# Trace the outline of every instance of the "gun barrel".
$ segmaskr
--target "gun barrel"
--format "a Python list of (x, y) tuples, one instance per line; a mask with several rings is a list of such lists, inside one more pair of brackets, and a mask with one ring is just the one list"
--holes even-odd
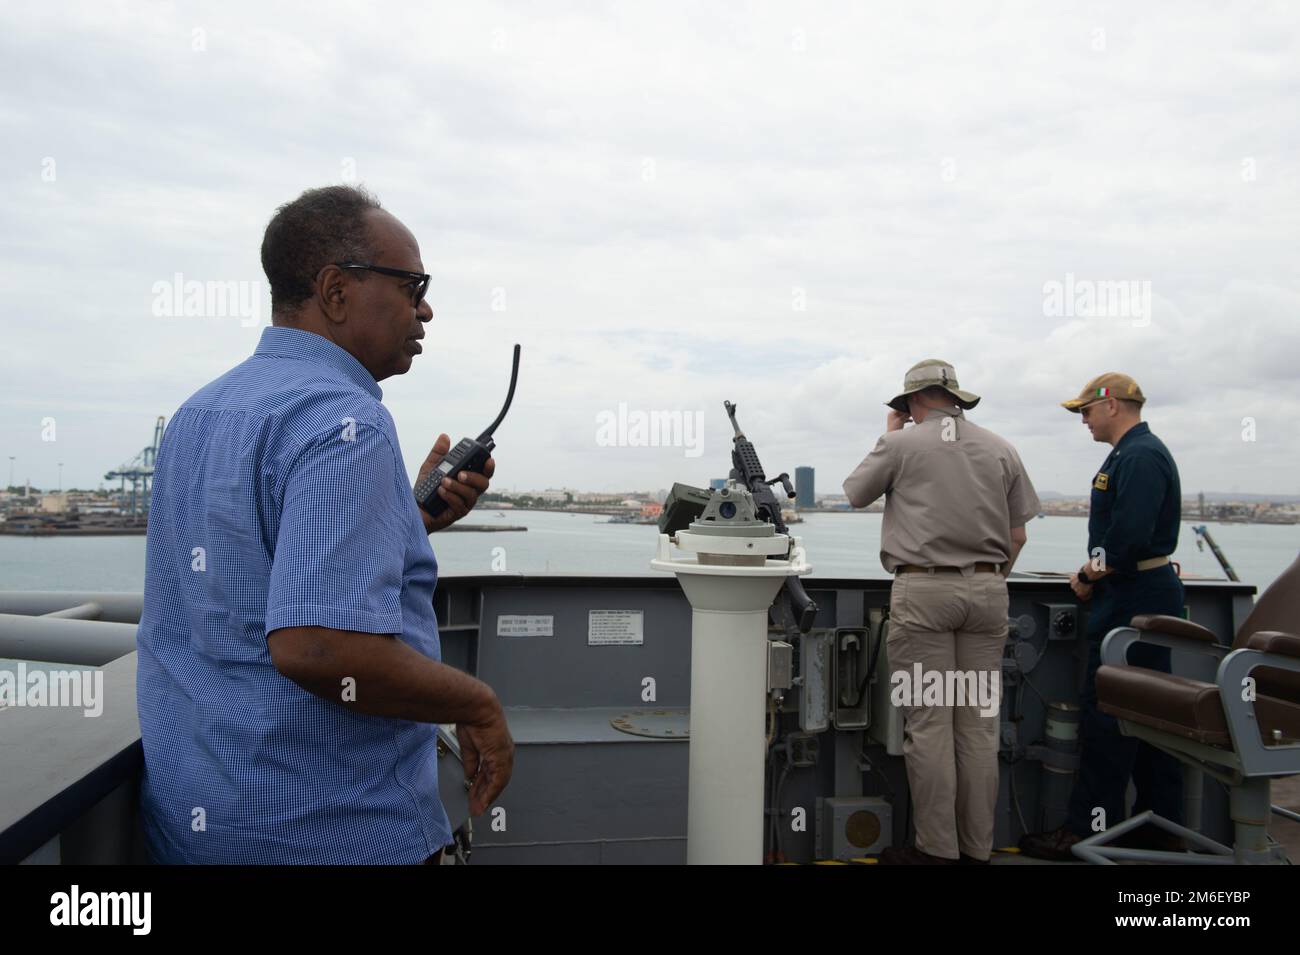
[(724, 400), (724, 406), (727, 412), (730, 421), (733, 427), (734, 435), (736, 439), (743, 439), (744, 435), (737, 422), (735, 416), (737, 405), (728, 400)]

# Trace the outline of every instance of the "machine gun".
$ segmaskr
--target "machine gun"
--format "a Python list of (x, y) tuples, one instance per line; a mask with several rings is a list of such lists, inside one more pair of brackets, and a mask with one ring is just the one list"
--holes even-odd
[[(783, 472), (772, 479), (767, 479), (753, 444), (740, 429), (735, 419), (736, 405), (729, 401), (723, 402), (734, 431), (732, 457), (733, 467), (729, 477), (749, 491), (753, 498), (759, 517), (772, 524), (778, 534), (788, 535), (780, 504), (773, 492), (772, 484), (781, 483), (788, 498), (795, 498), (795, 491), (791, 485), (788, 473)], [(786, 600), (800, 632), (807, 633), (812, 626), (818, 607), (807, 594), (798, 576), (789, 576), (777, 598)]]

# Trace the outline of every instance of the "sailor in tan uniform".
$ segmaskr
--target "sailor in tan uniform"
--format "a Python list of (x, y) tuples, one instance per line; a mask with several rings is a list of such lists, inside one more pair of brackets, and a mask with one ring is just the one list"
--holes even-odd
[[(1015, 449), (1003, 438), (967, 420), (962, 411), (974, 408), (981, 398), (960, 388), (952, 364), (931, 358), (908, 370), (902, 392), (890, 401), (885, 435), (842, 485), (853, 507), (864, 507), (886, 494), (881, 543), (881, 564), (896, 577), (891, 591), (889, 651), (891, 698), (904, 701), (904, 754), (915, 818), (915, 847), (885, 849), (883, 863), (941, 864), (986, 862), (991, 852), (999, 773), (997, 754), (1000, 719), (1001, 658), (1008, 631), (1006, 577), (1026, 540), (1025, 523), (1039, 512), (1039, 500)], [(927, 683), (940, 678), (945, 691), (938, 703), (914, 684), (918, 663)]]

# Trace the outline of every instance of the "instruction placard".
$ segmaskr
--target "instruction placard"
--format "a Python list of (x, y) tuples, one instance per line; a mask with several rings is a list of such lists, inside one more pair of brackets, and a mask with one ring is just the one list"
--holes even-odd
[(554, 636), (554, 615), (497, 614), (497, 636)]
[(629, 645), (640, 645), (644, 644), (643, 631), (643, 610), (589, 610), (588, 646)]

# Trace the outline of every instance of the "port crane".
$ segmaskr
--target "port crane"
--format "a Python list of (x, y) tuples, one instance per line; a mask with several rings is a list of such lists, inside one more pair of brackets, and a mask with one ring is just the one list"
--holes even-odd
[(105, 480), (119, 479), (121, 483), (121, 495), (125, 495), (126, 482), (131, 481), (131, 490), (129, 515), (133, 518), (148, 516), (150, 493), (150, 483), (154, 470), (154, 466), (165, 428), (165, 417), (159, 416), (156, 420), (153, 441), (128, 462), (105, 474)]

